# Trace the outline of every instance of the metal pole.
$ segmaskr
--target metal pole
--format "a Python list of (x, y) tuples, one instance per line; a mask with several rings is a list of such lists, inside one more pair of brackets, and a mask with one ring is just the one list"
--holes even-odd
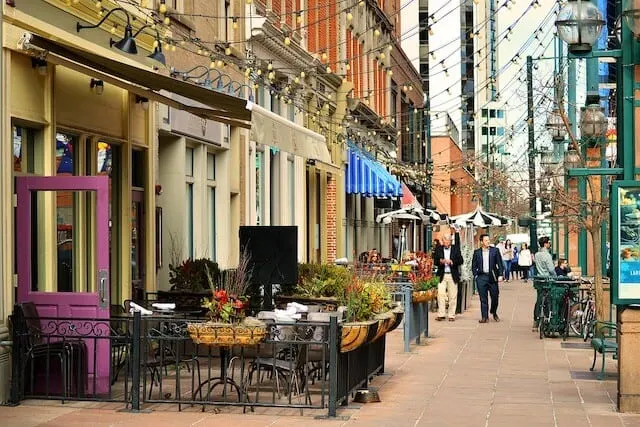
[[(430, 97), (427, 96), (424, 110), (425, 114), (423, 118), (426, 137), (426, 155), (425, 164), (427, 168), (426, 179), (426, 207), (431, 209), (432, 195), (432, 176), (430, 170), (430, 164), (432, 164), (431, 153), (431, 120), (429, 112), (430, 108)], [(426, 227), (425, 238), (426, 239), (425, 246), (427, 252), (431, 250), (432, 240), (433, 240), (432, 233), (432, 227), (429, 223)]]
[(131, 367), (132, 371), (132, 392), (131, 399), (132, 411), (140, 411), (140, 385), (141, 367), (140, 346), (142, 338), (141, 335), (141, 313), (135, 310), (133, 318)]
[[(573, 134), (575, 135), (577, 131), (576, 108), (576, 63), (574, 59), (569, 59), (568, 78), (567, 77), (568, 89), (568, 116), (570, 121)], [(567, 258), (569, 260), (570, 255), (569, 246), (569, 232), (568, 219), (565, 219), (564, 227), (565, 241), (564, 241)], [(565, 193), (568, 192), (569, 187), (568, 182), (568, 177), (565, 177), (564, 184)], [(574, 260), (575, 263), (578, 260)]]
[(537, 208), (536, 187), (535, 178), (536, 180), (535, 165), (535, 146), (533, 96), (533, 73), (532, 56), (527, 56), (526, 61), (527, 83), (527, 88), (528, 144), (529, 180), (529, 190), (530, 212), (532, 219), (530, 226), (530, 247), (533, 252), (537, 252), (537, 233), (536, 212)]
[(337, 413), (338, 383), (337, 374), (338, 376), (338, 366), (337, 368), (339, 354), (338, 353), (338, 325), (336, 316), (330, 316), (329, 327), (329, 335), (328, 339), (329, 351), (329, 390), (328, 413), (328, 417), (335, 417)]

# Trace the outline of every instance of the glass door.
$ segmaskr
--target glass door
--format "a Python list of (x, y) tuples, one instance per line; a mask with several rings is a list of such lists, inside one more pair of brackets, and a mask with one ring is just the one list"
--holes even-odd
[[(109, 180), (104, 176), (24, 176), (16, 178), (17, 209), (16, 222), (16, 250), (18, 279), (17, 302), (34, 302), (41, 318), (91, 319), (95, 320), (94, 330), (100, 329), (101, 334), (109, 334), (108, 322), (100, 322), (101, 319), (109, 319), (110, 284), (108, 226)], [(85, 340), (88, 348), (88, 372), (90, 388), (89, 393), (103, 393), (109, 390), (109, 341), (104, 340)], [(90, 198), (95, 200), (94, 209), (89, 202)], [(90, 222), (88, 215), (94, 216)]]

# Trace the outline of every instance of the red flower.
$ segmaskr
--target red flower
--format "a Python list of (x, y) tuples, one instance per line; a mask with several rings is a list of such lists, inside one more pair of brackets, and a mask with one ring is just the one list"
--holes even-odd
[(243, 309), (245, 305), (244, 302), (238, 299), (237, 299), (233, 301), (233, 307), (238, 310), (242, 310)]
[(228, 295), (226, 291), (227, 290), (222, 289), (214, 292), (214, 298), (220, 302), (222, 304), (226, 304), (228, 300)]

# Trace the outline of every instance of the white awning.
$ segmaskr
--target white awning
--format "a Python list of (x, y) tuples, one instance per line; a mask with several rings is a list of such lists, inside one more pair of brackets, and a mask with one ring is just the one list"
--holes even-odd
[(248, 102), (247, 109), (251, 111), (251, 118), (250, 139), (258, 143), (273, 147), (292, 154), (331, 165), (331, 157), (325, 141), (325, 137), (319, 134), (294, 123), (282, 117), (255, 104)]

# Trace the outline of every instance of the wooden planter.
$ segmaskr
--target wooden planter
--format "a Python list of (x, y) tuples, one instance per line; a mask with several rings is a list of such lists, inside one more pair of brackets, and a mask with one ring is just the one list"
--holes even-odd
[(389, 328), (387, 332), (390, 332), (394, 330), (399, 326), (402, 321), (404, 317), (404, 312), (401, 308), (397, 308), (393, 310), (394, 315), (395, 313), (395, 317), (394, 321)]
[(341, 347), (340, 351), (344, 353), (354, 350), (365, 343), (373, 340), (378, 331), (378, 321), (371, 321), (367, 322), (361, 322), (345, 323), (342, 327)]
[(392, 311), (383, 314), (377, 319), (378, 323), (378, 328), (375, 336), (372, 341), (374, 341), (378, 339), (388, 332), (395, 322), (396, 318), (396, 313)]
[(220, 323), (204, 322), (206, 323), (191, 323), (187, 325), (187, 329), (194, 343), (199, 344), (224, 346), (243, 345), (254, 345), (258, 344), (264, 340), (266, 333), (266, 326), (252, 326), (236, 325)]

